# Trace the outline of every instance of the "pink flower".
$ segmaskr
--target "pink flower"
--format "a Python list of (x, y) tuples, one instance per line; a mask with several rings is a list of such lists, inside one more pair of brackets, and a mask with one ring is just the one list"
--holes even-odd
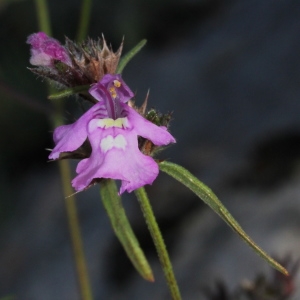
[(30, 35), (27, 40), (27, 43), (31, 45), (31, 53), (30, 64), (37, 66), (44, 66), (49, 67), (53, 66), (55, 60), (60, 61), (70, 66), (71, 66), (71, 60), (66, 50), (57, 40), (52, 38), (48, 36), (43, 32), (39, 32)]
[(125, 191), (130, 192), (146, 184), (152, 184), (159, 172), (158, 165), (152, 157), (145, 155), (139, 150), (138, 143), (138, 136), (151, 140), (153, 144), (160, 146), (175, 142), (174, 137), (168, 132), (166, 127), (162, 126), (157, 126), (144, 118), (132, 108), (126, 104), (133, 96), (132, 92), (122, 79), (120, 75), (112, 75), (108, 74), (103, 77), (101, 81), (91, 87), (89, 93), (99, 102), (78, 119), (75, 123), (58, 127), (54, 133), (54, 140), (56, 145), (50, 155), (49, 159), (58, 159), (61, 152), (70, 152), (79, 148), (84, 142), (88, 138), (92, 148), (92, 152), (89, 158), (84, 159), (79, 162), (76, 171), (78, 175), (73, 179), (72, 184), (76, 191), (81, 191), (88, 187), (94, 179), (101, 178), (109, 178), (123, 181), (120, 190), (120, 195)]

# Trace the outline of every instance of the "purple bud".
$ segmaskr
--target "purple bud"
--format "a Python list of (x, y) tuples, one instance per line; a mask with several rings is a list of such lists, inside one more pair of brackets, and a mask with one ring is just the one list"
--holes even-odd
[(65, 48), (56, 40), (48, 36), (43, 32), (39, 32), (30, 35), (27, 40), (27, 43), (31, 45), (31, 53), (30, 64), (38, 66), (45, 66), (49, 67), (53, 66), (54, 60), (60, 61), (70, 66), (71, 66), (71, 61), (69, 56)]

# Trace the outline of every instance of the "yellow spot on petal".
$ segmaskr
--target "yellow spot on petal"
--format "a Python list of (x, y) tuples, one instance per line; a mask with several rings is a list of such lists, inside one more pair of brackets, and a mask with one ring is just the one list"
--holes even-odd
[(115, 120), (110, 118), (100, 119), (99, 119), (97, 123), (98, 127), (103, 128), (117, 127), (118, 128), (126, 128), (128, 122), (127, 117), (123, 118), (119, 118)]

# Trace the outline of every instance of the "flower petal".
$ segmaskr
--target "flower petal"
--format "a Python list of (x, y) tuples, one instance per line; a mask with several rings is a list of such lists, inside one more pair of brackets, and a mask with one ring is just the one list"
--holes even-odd
[(138, 135), (150, 140), (157, 146), (166, 145), (170, 143), (175, 143), (176, 141), (174, 137), (168, 132), (166, 127), (162, 126), (160, 127), (147, 120), (132, 108), (127, 105), (122, 104), (122, 108), (127, 112), (127, 117), (128, 119), (130, 124), (134, 124), (134, 128), (137, 134)]
[[(123, 80), (120, 74), (116, 74), (114, 75), (110, 74), (106, 74), (101, 80), (101, 81), (94, 85), (94, 87), (99, 87), (99, 85), (100, 85), (104, 86), (107, 91), (111, 88), (109, 87), (114, 86), (118, 95), (119, 99), (120, 102), (125, 103), (131, 99), (132, 97), (133, 99), (134, 94)], [(97, 95), (95, 92), (95, 89), (88, 91), (98, 100)], [(120, 84), (121, 85), (117, 85), (115, 81), (119, 82)], [(94, 94), (91, 93), (92, 91)]]
[(159, 171), (157, 163), (152, 158), (141, 153), (138, 148), (137, 134), (133, 131), (120, 128), (114, 128), (112, 127), (107, 129), (95, 128), (92, 126), (94, 130), (88, 134), (92, 147), (92, 153), (90, 158), (84, 160), (79, 163), (76, 172), (77, 170), (78, 175), (72, 182), (73, 187), (78, 191), (82, 190), (89, 185), (94, 178), (108, 178), (122, 180), (120, 194), (126, 190), (130, 192), (146, 184), (151, 184), (157, 176)]
[(56, 145), (49, 156), (50, 159), (57, 159), (61, 152), (68, 152), (73, 151), (79, 148), (83, 144), (87, 137), (87, 127), (89, 122), (93, 119), (99, 117), (106, 117), (106, 111), (102, 101), (96, 104), (78, 119), (75, 123), (68, 125), (64, 125), (59, 127), (55, 129), (54, 134), (54, 141)]

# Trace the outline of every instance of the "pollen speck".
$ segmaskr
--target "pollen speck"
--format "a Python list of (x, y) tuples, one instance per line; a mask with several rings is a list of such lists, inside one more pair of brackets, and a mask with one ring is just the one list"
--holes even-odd
[(110, 87), (109, 90), (109, 91), (111, 95), (114, 99), (118, 96), (117, 95), (116, 91), (114, 87)]
[(114, 80), (113, 82), (115, 87), (120, 88), (121, 86), (121, 82), (117, 80)]

